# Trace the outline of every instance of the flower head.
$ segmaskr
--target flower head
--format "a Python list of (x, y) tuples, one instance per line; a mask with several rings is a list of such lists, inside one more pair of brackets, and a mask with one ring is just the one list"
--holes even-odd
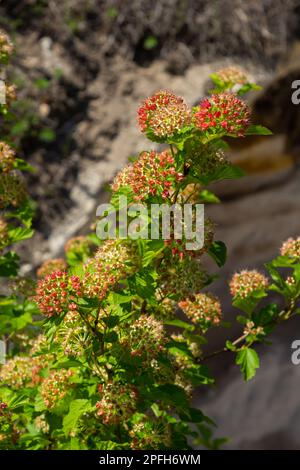
[(13, 52), (13, 45), (8, 35), (2, 30), (0, 32), (0, 61), (4, 62), (8, 62), (7, 61), (12, 54)]
[(166, 338), (164, 330), (163, 323), (150, 315), (141, 315), (137, 320), (128, 327), (129, 331), (121, 340), (121, 344), (130, 350), (130, 353), (133, 357), (138, 356), (144, 359), (153, 359), (163, 350), (166, 342)]
[(193, 300), (189, 299), (184, 300), (179, 302), (179, 306), (184, 312), (191, 321), (196, 324), (200, 326), (203, 331), (205, 331), (211, 326), (216, 326), (220, 323), (222, 316), (222, 311), (220, 302), (217, 297), (210, 293), (199, 293), (195, 295)]
[(223, 68), (216, 72), (216, 77), (225, 84), (231, 85), (235, 85), (236, 84), (241, 85), (246, 84), (249, 80), (246, 73), (239, 67), (237, 66), (229, 66)]
[(280, 249), (280, 254), (283, 256), (288, 256), (292, 258), (300, 258), (300, 237), (295, 238), (297, 239), (290, 238), (285, 241), (282, 245)]
[(90, 342), (89, 333), (87, 326), (83, 322), (77, 310), (69, 310), (64, 317), (63, 321), (57, 329), (55, 334), (54, 339), (58, 346), (62, 348), (63, 351), (66, 356), (70, 356), (79, 357), (83, 355)]
[(20, 206), (23, 201), (27, 198), (27, 193), (24, 182), (17, 173), (4, 173), (0, 174), (0, 209), (4, 209), (11, 205), (12, 206), (16, 207)]
[(204, 99), (196, 109), (194, 116), (194, 120), (195, 126), (201, 130), (216, 134), (227, 134), (236, 137), (243, 137), (250, 123), (250, 110), (246, 103), (232, 93), (225, 92), (223, 93), (213, 95), (209, 98)]
[(49, 362), (49, 358), (46, 354), (34, 357), (28, 356), (15, 356), (14, 358), (10, 359), (1, 367), (0, 372), (0, 380), (7, 384), (14, 389), (18, 389), (27, 386), (31, 387), (39, 383), (42, 379), (39, 374), (42, 368), (46, 367)]
[(68, 311), (72, 305), (73, 299), (82, 295), (82, 285), (78, 276), (71, 276), (69, 277), (65, 271), (55, 271), (38, 281), (35, 299), (41, 312), (45, 315), (49, 317), (57, 316), (62, 313)]
[(260, 326), (255, 326), (255, 323), (252, 321), (248, 321), (245, 326), (244, 329), (243, 334), (246, 335), (253, 335), (255, 336), (264, 334), (264, 328)]
[(138, 261), (136, 247), (133, 241), (129, 240), (123, 240), (115, 239), (105, 241), (100, 247), (96, 253), (94, 258), (90, 259), (84, 266), (83, 287), (84, 296), (92, 297), (96, 297), (100, 300), (104, 299), (107, 294), (108, 290), (113, 288), (118, 282), (134, 272), (136, 270)]
[(129, 186), (132, 190), (134, 194), (134, 199), (138, 201), (144, 201), (150, 196), (160, 196), (165, 199), (167, 198), (173, 193), (176, 183), (182, 179), (182, 175), (175, 169), (173, 156), (167, 151), (159, 153), (153, 151), (149, 152), (142, 152), (137, 160), (133, 164), (128, 166), (117, 175), (112, 185), (113, 191), (117, 191), (123, 186)]
[(161, 418), (156, 419), (152, 417), (144, 415), (138, 418), (137, 422), (134, 423), (129, 433), (132, 440), (130, 445), (131, 449), (136, 450), (147, 450), (149, 449), (154, 450), (165, 449), (169, 449), (171, 445), (171, 432), (170, 425)]
[(233, 297), (237, 297), (246, 298), (255, 292), (259, 290), (263, 290), (267, 288), (269, 283), (267, 278), (262, 274), (255, 270), (242, 270), (241, 272), (234, 274), (230, 282), (230, 292)]
[(158, 283), (160, 292), (165, 296), (171, 296), (175, 299), (182, 299), (194, 294), (203, 288), (207, 281), (207, 275), (200, 262), (196, 259), (189, 256), (186, 256), (179, 262), (177, 257), (172, 257), (171, 259), (167, 259), (162, 262), (158, 269), (159, 279)]
[(54, 272), (55, 271), (65, 271), (67, 267), (67, 265), (64, 259), (62, 258), (54, 258), (56, 259), (52, 259), (44, 261), (37, 271), (37, 274), (38, 278), (43, 278), (48, 275)]
[(183, 98), (179, 97), (168, 91), (160, 91), (155, 94), (144, 101), (138, 110), (138, 120), (140, 128), (142, 132), (151, 132), (158, 140), (168, 138), (179, 132), (183, 127), (189, 125), (191, 116), (188, 108)]
[(49, 424), (48, 423), (44, 414), (41, 415), (36, 417), (34, 421), (35, 426), (41, 433), (46, 434), (49, 432), (50, 428)]
[(98, 389), (102, 399), (96, 403), (97, 416), (101, 418), (104, 424), (114, 424), (123, 423), (131, 417), (135, 413), (138, 395), (136, 388), (128, 384), (123, 384), (119, 382), (112, 382), (114, 381), (99, 385)]
[(51, 371), (49, 376), (42, 382), (41, 389), (41, 394), (43, 398), (45, 404), (48, 409), (52, 409), (56, 407), (60, 402), (64, 398), (71, 386), (69, 379), (73, 376), (73, 371), (64, 369), (60, 369), (56, 371), (55, 370)]
[(0, 173), (7, 173), (13, 169), (15, 158), (15, 153), (13, 149), (5, 142), (4, 141), (0, 141)]
[(78, 236), (72, 238), (68, 240), (64, 247), (65, 253), (67, 254), (71, 252), (75, 254), (76, 255), (84, 255), (86, 256), (90, 255), (90, 251), (91, 245), (90, 241), (85, 237), (83, 236)]

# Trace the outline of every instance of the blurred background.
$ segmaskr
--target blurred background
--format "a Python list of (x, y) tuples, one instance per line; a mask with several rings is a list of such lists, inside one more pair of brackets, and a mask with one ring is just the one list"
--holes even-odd
[[(221, 205), (208, 207), (207, 214), (216, 222), (216, 238), (225, 241), (228, 246), (228, 261), (214, 290), (223, 300), (226, 320), (234, 320), (235, 313), (230, 310), (227, 280), (240, 267), (259, 268), (277, 254), (281, 242), (290, 236), (300, 235), (300, 107), (291, 103), (292, 80), (300, 80), (300, 0), (159, 0), (5, 0), (0, 3), (0, 27), (10, 34), (16, 46), (16, 52), (8, 76), (18, 86), (18, 101), (15, 107), (16, 120), (10, 124), (9, 131), (16, 142), (23, 157), (37, 169), (35, 174), (27, 176), (29, 189), (37, 204), (36, 233), (33, 239), (23, 244), (24, 272), (32, 271), (46, 259), (61, 256), (65, 240), (74, 235), (88, 233), (97, 205), (108, 198), (105, 187), (130, 156), (149, 146), (136, 126), (136, 109), (141, 100), (161, 88), (167, 88), (185, 97), (190, 105), (197, 103), (210, 87), (209, 74), (226, 65), (238, 65), (246, 69), (264, 89), (248, 98), (253, 109), (253, 121), (270, 127), (275, 135), (267, 138), (245, 138), (231, 150), (229, 157), (246, 171), (247, 176), (240, 180), (223, 182), (213, 188), (223, 201)], [(261, 366), (256, 377), (247, 385), (243, 382), (230, 354), (208, 361), (217, 377), (216, 388), (198, 390), (195, 403), (220, 424), (215, 434), (231, 438), (225, 448), (240, 449), (300, 449), (300, 368), (291, 364), (291, 342), (300, 338), (300, 320), (296, 317), (273, 334), (271, 347), (259, 347)], [(221, 346), (227, 333), (217, 330), (211, 335), (212, 349)]]

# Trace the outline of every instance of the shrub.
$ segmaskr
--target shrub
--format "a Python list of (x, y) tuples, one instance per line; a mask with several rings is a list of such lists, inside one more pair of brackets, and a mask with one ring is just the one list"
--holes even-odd
[[(39, 278), (34, 295), (26, 294), (20, 311), (16, 295), (2, 298), (3, 311), (2, 334), (10, 336), (9, 360), (0, 369), (0, 439), (5, 449), (187, 449), (194, 444), (216, 449), (222, 442), (212, 437), (213, 422), (192, 404), (193, 390), (200, 385), (212, 385), (213, 378), (205, 364), (207, 358), (202, 351), (208, 329), (223, 326), (221, 301), (206, 289), (216, 277), (204, 270), (201, 261), (203, 256), (210, 256), (220, 268), (226, 261), (226, 246), (220, 241), (214, 240), (213, 222), (205, 221), (204, 244), (195, 250), (186, 248), (185, 241), (176, 237), (176, 221), (172, 218), (170, 239), (111, 239), (97, 242), (99, 246), (95, 253), (91, 242), (96, 236), (75, 238), (65, 244), (66, 258), (47, 261), (38, 271)], [(131, 208), (140, 201), (148, 208), (153, 204), (216, 203), (219, 199), (206, 188), (211, 182), (241, 176), (241, 171), (226, 160), (222, 151), (227, 146), (225, 138), (255, 134), (270, 134), (266, 128), (250, 125), (250, 110), (240, 96), (257, 87), (246, 79), (244, 73), (231, 68), (212, 76), (215, 87), (211, 95), (190, 111), (183, 99), (168, 91), (160, 91), (143, 102), (138, 112), (139, 125), (150, 140), (168, 145), (161, 153), (154, 150), (142, 152), (135, 161), (117, 175), (112, 185), (112, 204), (120, 218), (119, 196), (126, 195)], [(259, 365), (259, 358), (252, 344), (263, 342), (274, 327), (298, 313), (297, 304), (300, 293), (300, 262), (298, 240), (289, 239), (282, 247), (280, 256), (266, 265), (268, 277), (256, 271), (244, 271), (235, 274), (229, 284), (234, 307), (242, 312), (237, 317), (243, 328), (243, 334), (234, 341), (227, 341), (221, 352), (231, 352), (247, 381), (251, 379)], [(14, 214), (27, 226), (11, 232), (4, 219), (1, 223), (1, 243), (11, 242), (30, 234), (26, 207), (10, 203)], [(18, 342), (19, 327), (24, 330), (37, 308), (42, 318), (42, 334), (35, 338), (32, 333), (23, 335), (23, 343)], [(16, 276), (16, 256), (8, 250), (2, 257), (6, 262), (5, 275)], [(275, 291), (284, 299), (283, 307), (264, 301), (263, 308), (260, 301)], [(2, 168), (2, 175), (13, 171), (8, 160)], [(289, 270), (289, 277), (282, 277), (281, 268)]]

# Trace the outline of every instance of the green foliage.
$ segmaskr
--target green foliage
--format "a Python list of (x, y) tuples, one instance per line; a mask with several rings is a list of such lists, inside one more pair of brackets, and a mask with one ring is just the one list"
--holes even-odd
[(255, 350), (250, 348), (244, 348), (239, 351), (236, 356), (236, 364), (239, 365), (241, 370), (243, 374), (244, 379), (247, 381), (254, 377), (256, 373), (256, 369), (259, 368), (260, 363), (259, 362), (259, 358)]
[[(206, 364), (203, 346), (207, 347), (209, 328), (227, 326), (223, 321), (220, 301), (212, 293), (204, 292), (217, 276), (204, 270), (201, 257), (210, 256), (219, 268), (226, 263), (227, 251), (224, 242), (214, 239), (213, 224), (205, 220), (204, 246), (197, 250), (187, 250), (186, 240), (178, 240), (175, 234), (174, 219), (170, 217), (171, 237), (165, 241), (163, 235), (157, 240), (134, 239), (99, 240), (95, 234), (70, 239), (65, 246), (65, 259), (47, 260), (38, 271), (39, 281), (18, 277), (20, 259), (11, 246), (32, 237), (33, 204), (27, 196), (20, 203), (16, 197), (9, 202), (1, 228), (0, 274), (15, 285), (8, 293), (0, 297), (0, 335), (4, 338), (8, 353), (7, 362), (0, 367), (0, 400), (7, 412), (0, 414), (0, 434), (6, 432), (5, 449), (70, 449), (114, 450), (119, 449), (188, 449), (194, 445), (217, 450), (226, 440), (213, 438), (215, 423), (192, 405), (192, 393), (197, 386), (212, 386), (215, 380)], [(126, 195), (128, 204), (143, 202), (147, 209), (152, 204), (167, 204), (197, 202), (210, 204), (221, 202), (210, 188), (210, 184), (221, 180), (239, 178), (244, 174), (239, 168), (227, 162), (223, 154), (227, 147), (225, 138), (246, 135), (270, 135), (269, 131), (260, 126), (249, 126), (244, 104), (238, 99), (230, 97), (224, 104), (236, 103), (245, 120), (242, 128), (239, 122), (218, 122), (222, 111), (213, 109), (216, 118), (197, 126), (196, 114), (200, 120), (212, 103), (205, 101), (200, 110), (189, 110), (180, 98), (168, 93), (152, 97), (139, 111), (141, 129), (151, 141), (168, 145), (168, 151), (141, 154), (113, 182), (110, 214), (116, 211), (117, 221), (124, 207), (119, 207), (119, 197)], [(300, 256), (280, 256), (265, 266), (272, 280), (270, 285), (254, 271), (236, 280), (231, 287), (234, 307), (239, 310), (237, 320), (243, 329), (242, 335), (234, 341), (227, 340), (223, 349), (233, 356), (245, 380), (251, 380), (259, 366), (259, 359), (253, 345), (262, 341), (282, 321), (297, 313), (296, 303), (300, 294)], [(212, 76), (215, 87), (214, 93), (233, 92), (235, 85), (231, 77), (238, 77), (238, 95), (258, 88), (239, 73), (232, 71)], [(279, 293), (286, 302), (282, 310), (273, 302), (267, 303), (269, 291)], [(55, 136), (51, 129), (42, 129), (37, 136), (46, 143), (51, 143)], [(17, 157), (11, 171), (32, 171), (31, 167)], [(157, 46), (157, 39), (149, 35), (143, 46), (149, 50)], [(49, 85), (48, 80), (40, 79), (34, 85), (45, 92)], [(119, 13), (113, 7), (107, 14), (113, 20)], [(291, 277), (286, 280), (281, 269), (289, 269)], [(170, 101), (173, 121), (168, 119)], [(135, 219), (130, 216), (127, 225)], [(18, 132), (18, 122), (13, 131)]]

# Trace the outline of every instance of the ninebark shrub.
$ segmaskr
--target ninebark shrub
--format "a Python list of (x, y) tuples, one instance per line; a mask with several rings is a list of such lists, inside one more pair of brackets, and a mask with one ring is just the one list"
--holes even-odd
[[(65, 258), (46, 261), (37, 272), (38, 280), (18, 278), (18, 258), (11, 248), (14, 243), (32, 235), (31, 224), (33, 212), (19, 172), (31, 168), (15, 156), (15, 152), (4, 139), (0, 147), (0, 202), (3, 215), (0, 222), (0, 275), (14, 282), (14, 290), (0, 298), (0, 333), (6, 346), (7, 360), (0, 367), (0, 447), (4, 449), (186, 449), (193, 445), (216, 449), (223, 441), (213, 437), (214, 423), (191, 403), (196, 386), (213, 384), (214, 380), (205, 364), (206, 357), (202, 350), (208, 329), (223, 327), (221, 300), (208, 290), (216, 275), (203, 269), (202, 258), (209, 255), (220, 268), (226, 262), (226, 246), (214, 238), (213, 220), (204, 222), (204, 244), (197, 250), (187, 249), (186, 240), (177, 239), (175, 221), (171, 220), (171, 236), (168, 240), (147, 238), (99, 240), (94, 234), (69, 240), (65, 248)], [(241, 96), (257, 87), (238, 69), (232, 67), (212, 75), (214, 86), (212, 94), (191, 110), (182, 98), (166, 90), (160, 91), (144, 101), (138, 111), (138, 122), (141, 130), (151, 141), (166, 145), (161, 153), (153, 149), (143, 152), (117, 176), (111, 186), (113, 207), (120, 217), (119, 197), (126, 196), (131, 208), (138, 202), (149, 208), (153, 204), (218, 203), (218, 198), (206, 187), (213, 182), (242, 176), (242, 171), (226, 160), (226, 137), (242, 138), (247, 135), (271, 133), (265, 128), (251, 124), (251, 112)], [(299, 312), (297, 305), (300, 293), (300, 259), (299, 240), (288, 239), (283, 245), (277, 258), (266, 265), (267, 274), (245, 270), (235, 274), (229, 283), (233, 306), (243, 330), (239, 339), (227, 341), (223, 349), (212, 354), (229, 351), (246, 380), (252, 379), (259, 365), (259, 359), (253, 345), (265, 341), (274, 327)], [(12, 51), (9, 39), (2, 36), (2, 60), (6, 62)], [(268, 294), (278, 293), (278, 303), (268, 303)], [(9, 112), (8, 106), (2, 106), (2, 112)]]

